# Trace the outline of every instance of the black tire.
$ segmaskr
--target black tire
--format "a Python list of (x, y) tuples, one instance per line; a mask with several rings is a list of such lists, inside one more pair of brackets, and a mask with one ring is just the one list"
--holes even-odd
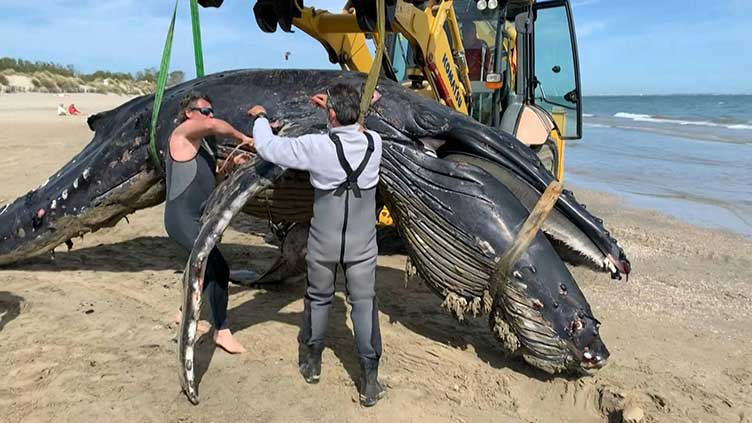
[(545, 169), (548, 170), (555, 178), (558, 172), (558, 152), (556, 146), (555, 141), (550, 138), (545, 141), (545, 143), (535, 147), (533, 150), (536, 154), (543, 164)]

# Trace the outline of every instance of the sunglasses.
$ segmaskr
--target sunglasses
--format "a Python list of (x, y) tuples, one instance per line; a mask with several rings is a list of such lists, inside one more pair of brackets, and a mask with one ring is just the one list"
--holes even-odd
[(331, 109), (332, 108), (331, 97), (332, 99), (330, 92), (328, 88), (326, 91), (327, 98), (326, 103), (326, 107), (327, 109)]
[(205, 116), (209, 116), (214, 114), (214, 112), (213, 108), (209, 107), (200, 108), (198, 107), (192, 107), (188, 110), (195, 111), (197, 111), (203, 115)]

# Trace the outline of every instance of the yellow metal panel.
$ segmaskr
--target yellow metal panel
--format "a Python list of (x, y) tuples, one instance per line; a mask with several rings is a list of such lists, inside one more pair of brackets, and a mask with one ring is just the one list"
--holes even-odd
[[(350, 70), (365, 72), (369, 71), (373, 62), (373, 57), (367, 46), (365, 37), (358, 27), (355, 16), (350, 14), (333, 14), (316, 10), (312, 8), (305, 8), (301, 10), (302, 16), (293, 20), (293, 24), (312, 37), (316, 39), (326, 48), (336, 53), (338, 61), (343, 68)], [(356, 30), (353, 32), (341, 32), (352, 29)], [(331, 29), (327, 25), (332, 25)]]
[[(420, 88), (421, 94), (432, 94), (436, 100), (464, 114), (468, 113), (466, 99), (470, 89), (466, 63), (455, 63), (455, 57), (449, 43), (450, 37), (458, 53), (462, 52), (461, 36), (451, 0), (432, 2), (424, 11), (402, 0), (397, 0), (395, 11), (394, 30), (402, 34), (416, 51), (420, 53), (424, 62), (422, 72), (430, 84), (430, 89)], [(329, 51), (334, 52), (337, 62), (346, 69), (364, 72), (369, 72), (374, 62), (373, 56), (366, 43), (365, 35), (358, 26), (355, 15), (348, 12), (335, 14), (310, 8), (301, 8), (301, 17), (293, 20), (293, 24), (320, 42)], [(446, 93), (446, 99), (439, 98), (442, 92)], [(445, 22), (449, 29), (448, 35), (444, 29)]]
[[(447, 36), (456, 36), (460, 40), (452, 1), (442, 1), (438, 6), (428, 7), (422, 11), (402, 1), (398, 1), (395, 16), (395, 26), (398, 31), (405, 36), (412, 46), (423, 54), (425, 62), (424, 74), (430, 82), (438, 100), (443, 100), (438, 97), (442, 91), (448, 91), (448, 96), (444, 100), (446, 105), (464, 114), (468, 113), (467, 105), (465, 99), (468, 90), (462, 75), (458, 74), (451, 48)], [(444, 25), (450, 18), (450, 35), (444, 31)], [(455, 45), (461, 46), (461, 42), (457, 41)]]
[(386, 206), (384, 206), (380, 212), (378, 216), (377, 223), (378, 226), (393, 226), (394, 224), (393, 218), (391, 216)]
[(558, 181), (563, 182), (564, 170), (564, 161), (565, 143), (559, 134), (558, 130), (554, 129), (549, 136), (554, 140), (557, 151), (557, 171), (555, 176)]

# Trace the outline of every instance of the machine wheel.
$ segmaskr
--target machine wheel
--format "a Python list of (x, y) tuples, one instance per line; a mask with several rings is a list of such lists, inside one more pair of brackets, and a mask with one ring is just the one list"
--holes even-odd
[(546, 142), (531, 149), (536, 153), (536, 154), (543, 164), (545, 169), (548, 170), (555, 178), (558, 172), (558, 153), (555, 142), (550, 137)]

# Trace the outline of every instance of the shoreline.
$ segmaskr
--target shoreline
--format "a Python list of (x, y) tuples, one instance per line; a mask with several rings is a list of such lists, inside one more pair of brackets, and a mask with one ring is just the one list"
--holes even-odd
[[(635, 212), (642, 212), (655, 218), (668, 221), (677, 226), (685, 226), (700, 230), (723, 233), (729, 236), (737, 237), (743, 240), (752, 242), (752, 229), (737, 226), (733, 227), (716, 222), (703, 222), (701, 217), (694, 220), (670, 213), (665, 207), (652, 207), (648, 205), (639, 205), (663, 200), (659, 197), (650, 195), (634, 194), (629, 195), (617, 192), (592, 188), (583, 183), (573, 183), (566, 186), (576, 193), (586, 193), (590, 196), (603, 196), (610, 197), (623, 204), (625, 208), (631, 209)], [(693, 207), (724, 208), (719, 204), (705, 204), (694, 202), (690, 199), (672, 200), (674, 208), (686, 205)]]
[[(250, 352), (234, 357), (213, 348), (209, 336), (199, 340), (197, 353), (207, 368), (200, 384), (202, 404), (192, 407), (181, 393), (178, 383), (174, 315), (181, 298), (182, 253), (167, 239), (162, 226), (163, 205), (139, 211), (112, 227), (74, 240), (74, 248), (58, 247), (54, 261), (45, 255), (0, 270), (0, 368), (6, 376), (0, 387), (0, 421), (31, 423), (57, 420), (126, 422), (201, 421), (225, 420), (283, 422), (308, 420), (317, 415), (321, 421), (539, 422), (550, 421), (597, 423), (618, 420), (621, 408), (631, 404), (645, 411), (645, 422), (749, 422), (752, 417), (752, 300), (751, 257), (752, 241), (726, 231), (697, 227), (658, 212), (629, 207), (617, 195), (576, 188), (577, 198), (603, 219), (632, 262), (633, 272), (628, 281), (611, 282), (607, 275), (580, 268), (569, 268), (602, 325), (601, 334), (612, 355), (608, 364), (593, 376), (580, 378), (552, 377), (501, 355), (483, 317), (460, 324), (439, 307), (441, 302), (418, 278), (405, 278), (405, 255), (379, 256), (377, 282), (384, 353), (380, 374), (390, 394), (371, 410), (357, 406), (357, 362), (341, 277), (338, 281), (320, 385), (307, 386), (298, 375), (296, 338), (303, 308), (303, 284), (287, 283), (270, 289), (252, 289), (231, 285), (229, 313), (230, 327)], [(5, 172), (0, 175), (0, 200), (11, 201), (43, 182), (91, 140), (83, 117), (61, 118), (45, 111), (23, 109), (40, 103), (14, 104), (8, 112), (0, 98), (0, 155)], [(225, 233), (221, 248), (233, 268), (270, 266), (276, 251), (253, 232), (265, 231), (265, 224), (242, 214)], [(114, 97), (95, 95), (111, 102), (75, 104), (91, 113), (116, 106)]]
[(565, 152), (565, 183), (618, 195), (624, 197), (630, 206), (648, 210), (657, 210), (698, 226), (730, 230), (752, 238), (752, 191), (747, 181), (752, 177), (752, 145), (694, 140), (682, 137), (677, 134), (669, 135), (617, 128), (589, 128), (583, 139), (570, 144)]

